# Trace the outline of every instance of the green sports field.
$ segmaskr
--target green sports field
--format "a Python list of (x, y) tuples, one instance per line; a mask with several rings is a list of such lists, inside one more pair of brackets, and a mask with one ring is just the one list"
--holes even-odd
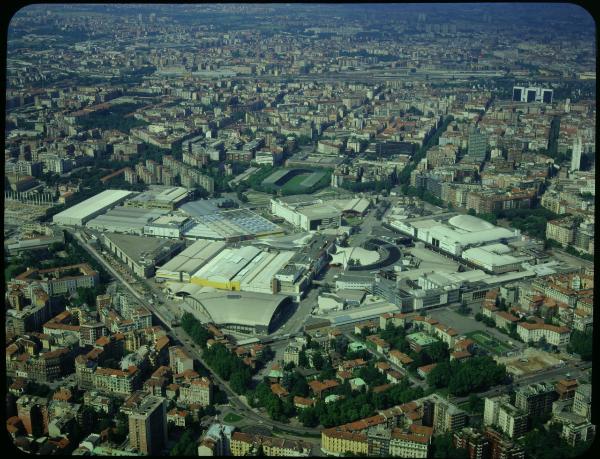
[(313, 173), (302, 173), (297, 175), (296, 175), (289, 179), (285, 184), (281, 186), (282, 191), (297, 194), (304, 193), (305, 187), (301, 185), (303, 181), (309, 177)]
[(482, 347), (491, 352), (498, 355), (512, 350), (511, 347), (499, 341), (491, 336), (487, 333), (482, 331), (474, 331), (465, 334)]

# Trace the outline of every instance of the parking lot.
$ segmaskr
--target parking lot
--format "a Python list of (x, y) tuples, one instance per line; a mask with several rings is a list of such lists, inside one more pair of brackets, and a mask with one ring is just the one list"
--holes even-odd
[[(474, 308), (469, 315), (465, 316), (455, 311), (458, 306), (447, 306), (437, 309), (433, 309), (429, 311), (429, 316), (437, 320), (441, 323), (457, 330), (460, 334), (464, 334), (475, 331), (484, 331), (488, 334), (502, 343), (519, 349), (525, 347), (524, 343), (514, 341), (508, 336), (493, 328), (486, 326), (483, 322), (479, 322), (474, 319), (474, 314), (480, 311), (480, 307)], [(512, 344), (507, 344), (509, 340)]]

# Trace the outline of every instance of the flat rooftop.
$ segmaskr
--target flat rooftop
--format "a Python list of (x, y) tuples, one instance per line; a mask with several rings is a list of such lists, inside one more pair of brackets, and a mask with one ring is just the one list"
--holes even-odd
[(438, 340), (422, 332), (418, 332), (416, 333), (410, 334), (405, 337), (408, 339), (410, 339), (420, 346), (425, 346), (430, 345), (438, 341)]
[(66, 217), (69, 218), (79, 219), (84, 218), (96, 211), (107, 207), (122, 199), (129, 197), (135, 193), (131, 191), (125, 190), (110, 189), (102, 192), (97, 195), (71, 207), (55, 215), (55, 220)]
[(147, 260), (152, 260), (158, 257), (163, 252), (170, 251), (176, 245), (182, 242), (150, 237), (111, 233), (104, 233), (104, 236), (114, 244), (130, 258), (138, 262), (143, 256)]
[(92, 228), (113, 230), (121, 232), (131, 232), (135, 231), (142, 232), (144, 226), (153, 220), (167, 213), (167, 210), (155, 209), (150, 209), (119, 206), (89, 221), (86, 226)]
[(253, 259), (261, 252), (257, 247), (247, 246), (237, 249), (226, 248), (222, 251), (214, 258), (196, 272), (192, 277), (206, 279), (218, 282), (226, 282), (231, 280)]
[(154, 185), (147, 191), (141, 193), (131, 200), (133, 202), (146, 202), (155, 201), (167, 203), (176, 203), (185, 198), (189, 192), (187, 188), (181, 187), (174, 187)]
[(190, 275), (223, 250), (226, 246), (225, 242), (215, 241), (198, 240), (191, 245), (161, 267), (158, 271), (169, 272), (186, 272)]
[(197, 219), (197, 223), (185, 233), (186, 237), (195, 238), (213, 239), (217, 240), (233, 238), (244, 236), (259, 236), (284, 232), (282, 228), (259, 215), (247, 209), (236, 209), (207, 214)]

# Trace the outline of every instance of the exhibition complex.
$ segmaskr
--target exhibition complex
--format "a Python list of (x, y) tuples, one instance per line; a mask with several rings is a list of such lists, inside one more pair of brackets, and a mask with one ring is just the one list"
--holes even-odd
[[(306, 196), (271, 199), (271, 213), (291, 224), (300, 233), (286, 234), (282, 228), (248, 209), (221, 210), (216, 199), (189, 202), (188, 190), (178, 187), (153, 187), (142, 193), (110, 189), (54, 216), (56, 225), (84, 227), (100, 232), (99, 242), (137, 275), (163, 284), (172, 297), (180, 299), (185, 307), (225, 328), (262, 335), (274, 332), (293, 308), (285, 307), (291, 302), (299, 302), (316, 275), (331, 262), (345, 265), (344, 260), (366, 250), (354, 248), (335, 248), (343, 216), (365, 215), (372, 202), (364, 198), (322, 201)], [(396, 281), (385, 279), (375, 272), (364, 272), (355, 287), (351, 282), (342, 282), (342, 278), (358, 276), (345, 271), (339, 281), (341, 289), (363, 289), (387, 303), (335, 313), (340, 321), (353, 321), (382, 307), (410, 310), (439, 306), (455, 300), (464, 292), (481, 283), (478, 297), (494, 285), (501, 283), (553, 272), (548, 263), (539, 263), (525, 247), (531, 245), (517, 231), (499, 227), (476, 217), (445, 212), (427, 216), (411, 214), (410, 207), (394, 206), (383, 219), (383, 224), (424, 243), (429, 250), (441, 253), (473, 269), (463, 272), (423, 272), (407, 269), (406, 260), (400, 260), (394, 268)], [(407, 284), (403, 277), (412, 274), (418, 276)], [(374, 263), (378, 252), (373, 252), (373, 260), (360, 260)]]
[(385, 219), (390, 227), (426, 243), (433, 248), (462, 259), (492, 274), (498, 274), (518, 270), (520, 265), (529, 259), (525, 257), (517, 257), (510, 254), (514, 251), (506, 243), (521, 241), (520, 231), (498, 227), (484, 220), (468, 215), (454, 215), (448, 218), (409, 218), (405, 215), (392, 214)]
[(62, 226), (84, 227), (101, 233), (98, 239), (102, 246), (120, 260), (138, 276), (163, 282), (173, 297), (185, 299), (187, 304), (193, 304), (217, 324), (242, 331), (266, 334), (273, 330), (285, 315), (289, 301), (299, 301), (315, 275), (326, 265), (335, 246), (335, 236), (327, 236), (316, 233), (303, 233), (285, 236), (282, 228), (248, 209), (221, 210), (214, 204), (215, 200), (189, 201), (187, 189), (178, 187), (152, 187), (149, 191), (141, 193), (119, 190), (107, 190), (54, 216), (53, 223)]

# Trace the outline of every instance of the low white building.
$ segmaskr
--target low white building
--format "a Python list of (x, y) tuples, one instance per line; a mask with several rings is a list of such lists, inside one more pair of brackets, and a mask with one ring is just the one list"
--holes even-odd
[(128, 198), (136, 193), (125, 190), (120, 190), (110, 189), (102, 192), (97, 195), (71, 207), (53, 216), (53, 222), (59, 225), (82, 226), (93, 218), (122, 203)]
[(186, 216), (166, 215), (156, 219), (144, 226), (144, 235), (169, 238), (178, 238), (182, 237), (183, 233), (187, 231), (197, 223), (191, 218)]

